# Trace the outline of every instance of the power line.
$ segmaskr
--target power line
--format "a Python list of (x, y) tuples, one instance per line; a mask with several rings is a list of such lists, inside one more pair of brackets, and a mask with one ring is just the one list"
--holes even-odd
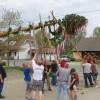
[[(77, 14), (88, 13), (99, 12), (100, 10), (90, 10), (92, 11), (81, 12), (75, 13)], [(30, 22), (34, 21), (32, 22), (37, 21), (40, 19), (38, 18), (30, 21), (23, 22), (25, 23)], [(58, 16), (54, 16), (57, 17), (61, 17), (66, 15), (60, 15)], [(49, 17), (44, 17), (42, 18), (43, 20), (48, 18)]]
[(84, 13), (88, 13), (100, 11), (100, 10), (90, 10), (92, 11), (80, 12), (76, 14)]

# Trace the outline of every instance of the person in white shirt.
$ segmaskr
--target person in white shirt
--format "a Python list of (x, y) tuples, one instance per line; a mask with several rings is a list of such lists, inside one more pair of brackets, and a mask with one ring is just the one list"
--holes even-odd
[(94, 84), (92, 83), (91, 72), (92, 72), (91, 69), (91, 64), (86, 60), (85, 59), (83, 65), (82, 63), (83, 71), (84, 79), (85, 83), (85, 87), (88, 88), (89, 87), (87, 79), (88, 79), (91, 87), (93, 87)]
[(36, 91), (38, 87), (39, 93), (39, 100), (42, 100), (42, 93), (43, 83), (42, 78), (43, 80), (43, 72), (44, 70), (43, 61), (39, 59), (36, 60), (36, 58), (38, 54), (38, 50), (37, 50), (32, 61), (31, 62), (31, 69), (33, 69), (33, 85), (32, 83), (33, 87), (33, 100), (36, 100)]

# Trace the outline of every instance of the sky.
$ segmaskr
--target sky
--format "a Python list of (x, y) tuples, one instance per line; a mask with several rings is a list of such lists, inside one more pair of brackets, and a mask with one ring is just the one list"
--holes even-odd
[[(51, 16), (50, 10), (51, 12), (53, 9), (54, 14), (56, 17), (57, 18), (62, 18), (66, 15), (74, 13), (75, 14), (82, 15), (80, 16), (85, 16), (88, 20), (88, 24), (86, 29), (87, 33), (87, 37), (92, 35), (93, 31), (94, 28), (96, 27), (100, 27), (100, 0), (0, 0), (0, 5), (1, 6), (5, 8), (10, 9), (12, 9), (13, 8), (16, 12), (17, 10), (22, 13), (22, 20), (24, 20), (24, 25), (26, 25), (26, 27), (29, 23), (29, 21), (32, 22), (36, 23), (35, 24), (39, 22), (39, 14), (40, 14), (43, 21), (48, 20), (48, 16)], [(1, 11), (1, 7), (0, 8)]]

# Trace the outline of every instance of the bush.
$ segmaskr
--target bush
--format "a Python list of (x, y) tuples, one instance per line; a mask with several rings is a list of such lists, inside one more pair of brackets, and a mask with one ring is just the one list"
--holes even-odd
[(23, 67), (19, 66), (17, 66), (13, 68), (20, 70), (21, 72), (23, 69)]
[(3, 67), (7, 70), (12, 69), (16, 69), (20, 71), (24, 70), (23, 69), (23, 67), (19, 66), (14, 66), (16, 67), (10, 66), (8, 67)]

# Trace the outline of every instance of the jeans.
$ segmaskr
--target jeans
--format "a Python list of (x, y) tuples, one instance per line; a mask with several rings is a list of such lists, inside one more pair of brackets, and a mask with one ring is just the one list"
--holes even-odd
[(58, 82), (58, 87), (56, 100), (60, 100), (61, 89), (63, 89), (63, 100), (67, 100), (67, 83), (65, 82)]
[(56, 73), (52, 72), (52, 82), (51, 80), (52, 84), (52, 85), (56, 85)]
[(89, 81), (90, 85), (93, 85), (91, 75), (90, 73), (84, 73), (85, 86), (88, 86), (88, 83), (87, 78)]
[(3, 83), (0, 81), (0, 96), (2, 95), (1, 92), (2, 93), (4, 82)]
[(43, 77), (42, 82), (43, 80), (43, 88), (44, 90), (45, 78), (47, 82), (47, 88), (50, 89), (51, 89), (50, 83), (50, 79), (48, 74), (44, 74)]

